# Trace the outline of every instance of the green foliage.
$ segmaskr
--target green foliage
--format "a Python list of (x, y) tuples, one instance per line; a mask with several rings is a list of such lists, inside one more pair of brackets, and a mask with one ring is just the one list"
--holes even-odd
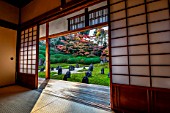
[(50, 59), (50, 63), (55, 64), (53, 63), (57, 63), (57, 58), (51, 57)]
[(39, 50), (45, 50), (46, 48), (46, 46), (45, 45), (41, 45), (40, 47), (39, 45)]
[(67, 63), (72, 64), (77, 63), (76, 58), (69, 58), (67, 61)]
[(43, 54), (39, 54), (39, 59), (43, 59), (41, 60), (45, 61), (45, 56)]
[(39, 54), (41, 54), (45, 56), (45, 50), (39, 50)]

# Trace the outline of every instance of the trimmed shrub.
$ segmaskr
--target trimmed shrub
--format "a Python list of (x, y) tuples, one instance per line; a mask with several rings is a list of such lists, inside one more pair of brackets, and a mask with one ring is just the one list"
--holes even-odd
[(72, 64), (76, 63), (76, 58), (69, 58), (67, 61), (67, 63)]
[(50, 58), (50, 63), (53, 64), (57, 63), (57, 58)]
[(45, 56), (45, 50), (39, 50), (39, 54), (41, 54)]
[(41, 60), (45, 61), (45, 56), (43, 54), (39, 54), (39, 59), (43, 59)]

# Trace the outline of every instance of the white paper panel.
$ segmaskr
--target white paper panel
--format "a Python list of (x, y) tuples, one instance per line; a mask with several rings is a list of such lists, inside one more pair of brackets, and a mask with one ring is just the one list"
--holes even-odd
[(149, 76), (149, 66), (130, 66), (130, 74), (135, 75), (145, 75)]
[(148, 11), (159, 10), (159, 9), (168, 8), (168, 1), (166, 0), (160, 0), (156, 2), (150, 3), (147, 5)]
[(32, 60), (32, 64), (36, 64), (36, 60)]
[(129, 45), (140, 44), (146, 44), (148, 42), (147, 37), (147, 35), (140, 35), (136, 36), (128, 37), (129, 41)]
[(129, 18), (128, 19), (128, 26), (133, 25), (144, 23), (146, 23), (146, 15), (139, 15), (141, 16), (137, 16)]
[(162, 44), (154, 44), (150, 45), (151, 54), (152, 53), (170, 53), (170, 43), (164, 43)]
[(151, 70), (152, 76), (169, 76), (170, 78), (170, 66), (152, 66), (151, 68), (152, 72)]
[(40, 24), (39, 33), (40, 33), (39, 35), (40, 39), (41, 37), (45, 37), (46, 35), (46, 24), (42, 24), (41, 26)]
[(110, 20), (115, 20), (119, 19), (124, 18), (126, 17), (125, 10), (121, 11), (115, 13), (112, 13), (110, 16)]
[(111, 40), (111, 47), (119, 46), (123, 46), (127, 45), (127, 38), (125, 36), (124, 38), (114, 39)]
[(31, 74), (31, 69), (28, 69), (28, 74)]
[(163, 65), (167, 64), (170, 65), (170, 55), (151, 55), (151, 64), (159, 64)]
[(36, 74), (35, 70), (32, 70), (32, 74)]
[(112, 48), (111, 51), (112, 56), (117, 55), (127, 55), (127, 47), (122, 47), (120, 48)]
[(125, 9), (125, 2), (123, 2), (125, 1), (121, 2), (111, 6), (110, 8), (110, 12), (119, 11), (117, 10)]
[(126, 36), (126, 28), (124, 29), (120, 29), (111, 31), (111, 38), (114, 38)]
[(169, 30), (170, 28), (170, 21), (161, 21), (163, 22), (158, 22), (149, 24), (149, 32), (161, 31), (165, 30)]
[(34, 31), (37, 30), (37, 26), (34, 26), (33, 29)]
[(28, 29), (27, 30), (26, 28), (25, 33), (28, 33)]
[(31, 64), (31, 60), (28, 60), (28, 64)]
[(162, 11), (150, 13), (148, 14), (148, 18), (149, 22), (154, 21), (166, 19), (170, 18), (169, 17), (169, 11), (168, 10), (164, 10)]
[(110, 0), (110, 4), (119, 2), (120, 1), (124, 1), (122, 0)]
[(128, 74), (128, 66), (112, 66), (112, 73), (121, 74)]
[(130, 79), (131, 85), (144, 86), (148, 86), (149, 88), (150, 84), (150, 78), (148, 77), (141, 77), (135, 76), (131, 76)]
[(144, 3), (144, 0), (128, 0), (127, 3), (128, 8), (129, 7), (137, 5)]
[(120, 57), (112, 57), (112, 65), (128, 65), (128, 61), (127, 56), (124, 56)]
[(111, 29), (122, 28), (122, 27), (126, 27), (126, 20), (124, 18), (123, 20), (115, 21), (116, 22), (111, 22)]
[(32, 55), (32, 59), (36, 59), (36, 55)]
[(167, 32), (163, 32), (151, 34), (149, 35), (150, 39), (150, 42), (161, 42), (170, 41), (170, 32), (169, 31)]
[(20, 73), (23, 73), (23, 69), (20, 69)]
[(132, 54), (148, 54), (148, 46), (146, 45), (142, 45), (138, 46), (133, 46), (129, 47), (129, 53)]
[(145, 6), (143, 5), (140, 6), (128, 9), (128, 16), (132, 16), (133, 15), (145, 13)]
[(116, 75), (112, 75), (112, 81), (113, 83), (122, 84), (129, 84), (129, 76)]
[(24, 65), (20, 64), (20, 68), (23, 68), (23, 66)]
[(152, 77), (152, 85), (153, 87), (164, 88), (170, 88), (170, 78), (160, 78)]
[(147, 32), (147, 28), (145, 23), (144, 25), (135, 26), (133, 27), (129, 27), (129, 35), (133, 35), (137, 34), (146, 33)]
[(36, 69), (36, 65), (32, 65), (32, 69)]
[(149, 65), (149, 57), (147, 56), (129, 56), (129, 63), (132, 65), (141, 65), (142, 64)]

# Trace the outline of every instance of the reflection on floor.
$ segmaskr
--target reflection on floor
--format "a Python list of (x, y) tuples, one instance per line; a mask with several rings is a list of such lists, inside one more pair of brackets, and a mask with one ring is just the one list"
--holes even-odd
[[(38, 90), (30, 90), (26, 88), (19, 86), (16, 85), (2, 88), (0, 88), (0, 113), (51, 113), (114, 113), (114, 112), (107, 110), (107, 111), (103, 109), (90, 106), (83, 103), (84, 99), (88, 98), (87, 99), (86, 101), (90, 99), (95, 102), (94, 98), (95, 94), (97, 98), (98, 96), (102, 97), (103, 96), (104, 99), (98, 102), (102, 102), (106, 98), (107, 94), (104, 95), (99, 95), (102, 93), (97, 93), (96, 91), (98, 90), (102, 92), (105, 92), (105, 90), (102, 90), (102, 86), (96, 88), (92, 85), (91, 85), (86, 86), (86, 84), (74, 83), (63, 81), (50, 80), (44, 81), (42, 80), (43, 84), (40, 85)], [(92, 97), (86, 97), (86, 95), (90, 96)], [(74, 99), (77, 97), (78, 101)], [(89, 93), (93, 93), (94, 94), (89, 94)], [(59, 87), (56, 86), (60, 85), (59, 86)], [(79, 92), (84, 92), (82, 93)]]
[[(110, 110), (110, 88), (108, 86), (104, 86), (91, 84), (85, 84), (76, 82), (72, 82), (59, 80), (53, 80), (51, 79), (48, 81), (48, 85), (47, 83), (43, 83), (42, 86), (43, 84), (47, 84), (47, 85), (43, 91), (44, 93), (56, 96), (57, 97), (62, 98), (73, 101), (83, 104), (88, 105), (95, 107), (101, 108), (106, 110)], [(44, 80), (43, 78), (39, 78), (39, 84), (40, 84), (45, 81)]]

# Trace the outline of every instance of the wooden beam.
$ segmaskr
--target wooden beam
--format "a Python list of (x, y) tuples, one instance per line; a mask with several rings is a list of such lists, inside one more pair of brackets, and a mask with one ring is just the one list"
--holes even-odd
[(3, 27), (15, 30), (18, 30), (18, 25), (4, 20), (0, 19), (0, 26)]
[(49, 39), (50, 41), (49, 36), (49, 23), (46, 23), (46, 79), (50, 79), (50, 47), (49, 49), (50, 45), (50, 43)]
[(98, 3), (105, 1), (106, 0), (80, 0), (82, 1), (78, 0), (73, 0), (71, 1), (66, 4), (65, 5), (63, 9), (64, 10), (60, 10), (60, 6), (39, 16), (34, 18), (33, 19), (26, 22), (22, 23), (22, 27), (23, 29), (28, 27), (29, 26), (37, 24), (37, 23), (42, 24), (48, 22), (49, 22), (58, 18), (60, 18), (64, 16), (80, 10), (86, 8), (95, 4)]

